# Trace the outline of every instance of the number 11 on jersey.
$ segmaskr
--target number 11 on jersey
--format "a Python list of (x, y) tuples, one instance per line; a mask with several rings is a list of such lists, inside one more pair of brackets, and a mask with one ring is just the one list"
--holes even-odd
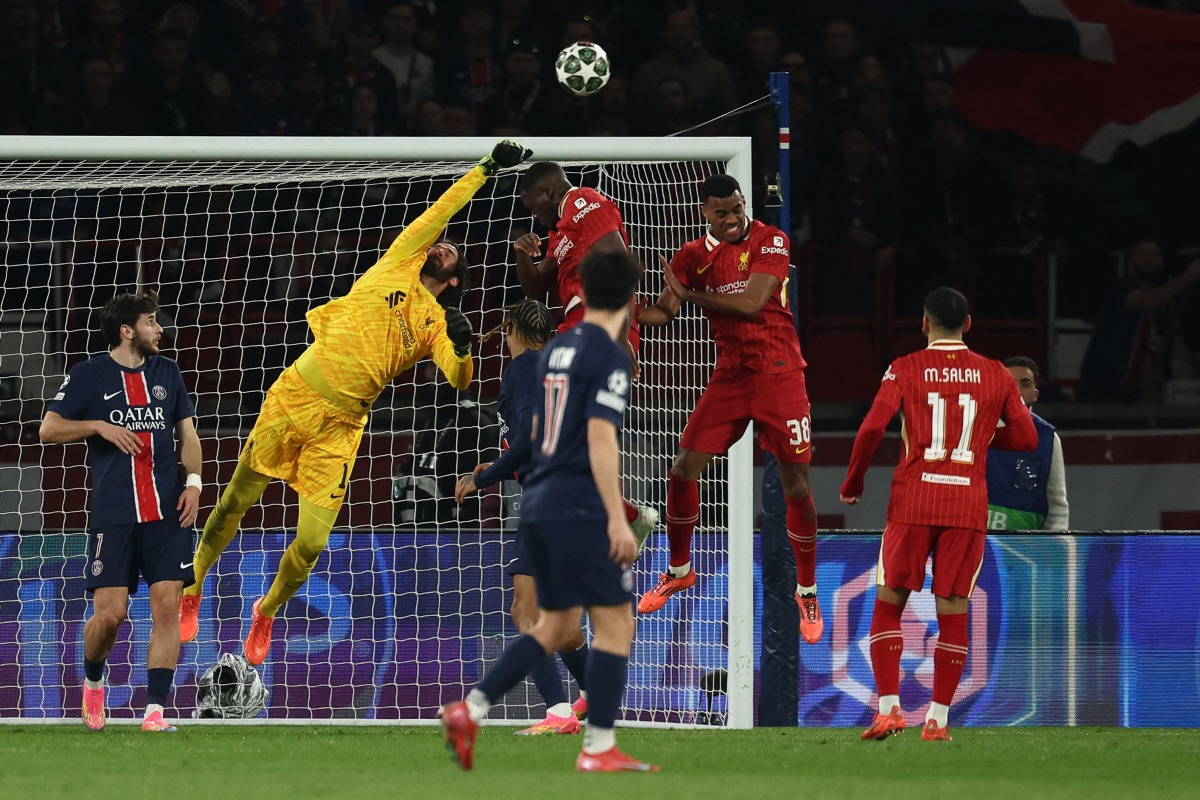
[[(929, 392), (927, 399), (932, 412), (931, 445), (924, 450), (924, 460), (933, 462), (945, 460), (947, 456), (946, 446), (948, 421), (947, 416), (947, 399), (936, 392)], [(956, 463), (973, 464), (974, 454), (970, 448), (974, 424), (977, 412), (977, 401), (968, 393), (959, 393), (958, 404), (962, 409), (962, 425), (957, 447), (949, 452), (950, 460)]]

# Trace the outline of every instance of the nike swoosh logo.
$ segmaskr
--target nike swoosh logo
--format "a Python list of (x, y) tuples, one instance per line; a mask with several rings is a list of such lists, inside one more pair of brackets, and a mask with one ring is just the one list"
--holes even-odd
[(179, 568), (181, 569), (185, 569), (193, 566), (194, 562), (188, 562), (186, 563), (180, 563)]
[(697, 275), (702, 274), (712, 266), (712, 262), (711, 262), (697, 269)]
[(339, 499), (343, 497), (344, 497), (344, 493), (340, 494), (335, 493), (331, 493), (330, 498), (333, 499)]
[(795, 451), (796, 454), (801, 454), (809, 449), (810, 446), (806, 446), (802, 448), (796, 448)]
[(104, 394), (102, 399), (107, 400), (111, 399), (119, 394), (121, 394), (123, 390), (120, 390), (112, 393)]

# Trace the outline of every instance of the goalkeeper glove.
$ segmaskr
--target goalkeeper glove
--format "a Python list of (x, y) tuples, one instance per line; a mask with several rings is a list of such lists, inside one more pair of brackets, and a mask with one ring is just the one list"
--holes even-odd
[(470, 352), (473, 333), (472, 326), (461, 310), (452, 307), (445, 310), (447, 337), (453, 342), (455, 355), (461, 358), (467, 356)]
[(526, 160), (532, 155), (532, 151), (512, 140), (502, 140), (496, 144), (490, 155), (484, 157), (479, 163), (486, 175), (491, 176), (500, 169), (515, 166)]

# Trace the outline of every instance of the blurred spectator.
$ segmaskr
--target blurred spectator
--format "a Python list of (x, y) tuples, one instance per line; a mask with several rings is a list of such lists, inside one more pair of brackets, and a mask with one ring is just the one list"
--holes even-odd
[(691, 99), (685, 82), (680, 78), (673, 76), (666, 76), (660, 79), (655, 96), (655, 103), (649, 114), (644, 120), (640, 131), (643, 135), (662, 136), (677, 133), (693, 126), (696, 122), (692, 109)]
[(121, 85), (125, 84), (133, 55), (135, 40), (125, 30), (126, 13), (120, 0), (91, 0), (83, 40), (72, 50), (83, 58), (100, 57), (108, 61), (112, 67), (116, 81)]
[(1005, 215), (1002, 171), (993, 154), (968, 143), (966, 122), (955, 112), (942, 112), (929, 123), (929, 148), (905, 162), (902, 189), (906, 219), (903, 227), (909, 247), (898, 262), (901, 273), (897, 282), (897, 302), (900, 308), (918, 309), (925, 292), (939, 285), (956, 285), (973, 277), (979, 266), (979, 255), (989, 251), (997, 243)]
[(825, 142), (835, 144), (840, 132), (853, 116), (855, 103), (853, 81), (859, 70), (861, 58), (861, 47), (857, 29), (853, 22), (846, 18), (834, 18), (829, 21), (824, 32), (823, 50), (813, 69), (814, 111), (821, 124), (821, 134)]
[(392, 2), (386, 6), (382, 19), (384, 34), (384, 43), (373, 50), (372, 55), (387, 68), (393, 77), (398, 112), (403, 120), (410, 121), (418, 104), (434, 94), (435, 68), (433, 60), (416, 48), (415, 38), (419, 28), (417, 10), (410, 2)]
[[(353, 93), (357, 88), (365, 86), (371, 90), (379, 106), (380, 120), (389, 128), (401, 127), (397, 121), (402, 119), (394, 74), (372, 53), (380, 44), (379, 32), (370, 23), (360, 23), (353, 26), (348, 33), (346, 51), (336, 71), (338, 79), (346, 91)], [(411, 118), (405, 124), (411, 123)]]
[(267, 72), (275, 74), (282, 80), (288, 71), (283, 56), (283, 40), (280, 28), (276, 23), (264, 22), (256, 25), (251, 35), (244, 57), (237, 61), (231, 72), (236, 76), (234, 83), (243, 97), (252, 80), (252, 76)]
[(349, 110), (346, 95), (339, 91), (335, 96), (331, 93), (328, 81), (318, 62), (311, 60), (302, 65), (291, 80), (291, 98), (293, 111), (313, 135), (338, 135), (345, 131)]
[(813, 239), (816, 244), (837, 248), (831, 252), (818, 253), (814, 261), (815, 307), (825, 314), (871, 314), (876, 272), (891, 266), (894, 257), (897, 226), (897, 200), (893, 176), (881, 163), (869, 129), (863, 124), (851, 124), (844, 128), (839, 141), (840, 165), (829, 170), (822, 179), (813, 211)]
[(299, 24), (297, 32), (302, 43), (302, 50), (307, 52), (310, 56), (324, 56), (339, 51), (345, 41), (352, 22), (351, 10), (347, 0), (301, 0), (300, 9), (303, 21)]
[(504, 74), (499, 93), (484, 105), (481, 115), (483, 129), (493, 132), (500, 124), (509, 124), (534, 133), (540, 133), (539, 123), (543, 123), (546, 116), (544, 94), (555, 89), (547, 86), (542, 79), (544, 73), (540, 47), (534, 40), (518, 38), (508, 42), (504, 63)]
[(927, 77), (923, 83), (923, 108), (930, 117), (945, 111), (951, 111), (955, 109), (955, 91), (951, 77), (944, 75)]
[[(628, 115), (628, 94), (625, 82), (618, 76), (613, 75), (607, 85), (592, 100), (593, 115), (589, 127), (589, 135), (596, 135), (596, 131), (601, 130), (607, 131), (606, 136), (625, 136), (629, 134)], [(556, 86), (551, 91), (559, 91)]]
[(209, 83), (189, 63), (189, 42), (184, 32), (176, 29), (166, 29), (157, 34), (149, 66), (132, 83), (144, 118), (144, 132), (159, 135), (197, 135), (211, 132), (210, 122), (221, 114), (218, 105), (228, 104), (228, 94), (222, 97), (211, 92)]
[(732, 71), (737, 90), (739, 103), (744, 104), (768, 95), (770, 74), (781, 69), (781, 59), (783, 52), (782, 38), (776, 26), (769, 20), (762, 19), (752, 22), (747, 31), (745, 42), (746, 58)]
[[(737, 93), (733, 79), (728, 67), (708, 54), (703, 48), (699, 39), (695, 16), (688, 9), (673, 9), (667, 13), (663, 29), (664, 50), (637, 70), (630, 92), (632, 111), (635, 120), (648, 120), (656, 117), (656, 108), (661, 105), (660, 88), (667, 77), (681, 80), (686, 88), (689, 114), (704, 121), (732, 110), (737, 104)], [(716, 133), (729, 130), (729, 125), (723, 123), (716, 125)], [(657, 114), (658, 123), (661, 127), (661, 114)]]
[(0, 118), (10, 129), (28, 131), (42, 124), (46, 117), (52, 117), (75, 83), (60, 52), (46, 44), (41, 36), (42, 24), (41, 8), (35, 0), (7, 0), (3, 16), (4, 25), (0, 33)]
[(84, 61), (81, 67), (82, 93), (78, 98), (63, 105), (52, 127), (55, 131), (70, 135), (128, 135), (142, 132), (138, 116), (123, 90), (115, 89), (115, 75), (111, 65), (105, 58), (93, 57)]
[(246, 98), (234, 123), (236, 132), (243, 135), (262, 136), (306, 135), (310, 132), (307, 125), (290, 107), (286, 98), (284, 77), (279, 70), (263, 66), (249, 76)]
[(397, 135), (395, 131), (389, 127), (389, 123), (380, 113), (379, 101), (372, 86), (363, 84), (354, 89), (351, 96), (350, 120), (344, 135), (364, 137), (383, 136), (393, 136)]
[(892, 94), (886, 82), (881, 80), (870, 80), (860, 85), (857, 95), (858, 116), (870, 136), (880, 162), (884, 167), (895, 170), (897, 166), (901, 150), (901, 145), (896, 122), (893, 118)]
[(437, 97), (446, 104), (467, 103), (476, 114), (494, 97), (498, 94), (501, 80), (501, 56), (492, 39), (495, 23), (493, 9), (488, 3), (470, 0), (462, 10), (458, 26), (461, 39), (456, 45), (448, 45), (435, 63), (435, 88)]
[(479, 136), (479, 123), (477, 114), (471, 106), (461, 103), (453, 103), (444, 105), (442, 114), (444, 134), (448, 136)]
[[(497, 0), (496, 7), (495, 41), (502, 45), (517, 39), (528, 41), (543, 25), (546, 18), (545, 9), (536, 9), (534, 0)], [(538, 42), (539, 47), (546, 43)]]
[(415, 112), (413, 134), (419, 136), (442, 136), (447, 135), (444, 108), (439, 101), (432, 99), (427, 99), (418, 104)]
[(1127, 274), (1118, 281), (1095, 321), (1092, 337), (1083, 360), (1077, 396), (1080, 401), (1160, 401), (1164, 380), (1190, 377), (1191, 364), (1188, 352), (1180, 337), (1181, 313), (1195, 293), (1195, 286), (1200, 280), (1200, 259), (1194, 260), (1178, 275), (1168, 277), (1160, 244), (1151, 238), (1133, 242), (1127, 254)]

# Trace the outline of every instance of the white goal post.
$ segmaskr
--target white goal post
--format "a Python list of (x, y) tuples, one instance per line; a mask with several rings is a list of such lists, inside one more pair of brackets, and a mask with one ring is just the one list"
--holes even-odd
[[(209, 138), (35, 137), (0, 137), (0, 246), (5, 274), (0, 290), (0, 426), (10, 434), (0, 449), (0, 722), (77, 718), (82, 674), (83, 568), (88, 496), (84, 446), (41, 446), (36, 425), (69, 366), (103, 351), (92, 313), (119, 289), (155, 288), (163, 300), (164, 354), (179, 361), (194, 398), (206, 462), (201, 522), (227, 481), (267, 385), (308, 341), (303, 311), (343, 292), (400, 230), (496, 143), (494, 139)], [(422, 366), (402, 374), (375, 406), (351, 481), (347, 504), (308, 584), (280, 611), (273, 650), (260, 671), (272, 695), (264, 719), (271, 722), (434, 723), (436, 708), (473, 684), (515, 632), (506, 614), (512, 582), (503, 569), (520, 505), (513, 485), (456, 508), (446, 496), (445, 479), (497, 454), (491, 408), (506, 359), (494, 339), (476, 343), (476, 379), (467, 395), (457, 395)], [(656, 614), (638, 618), (623, 724), (753, 726), (754, 710), (753, 454), (749, 432), (701, 481), (702, 516), (693, 547), (699, 582)], [(524, 138), (535, 160), (558, 160), (575, 180), (595, 186), (618, 203), (647, 274), (639, 295), (651, 303), (663, 285), (658, 257), (703, 233), (697, 190), (702, 178), (718, 170), (733, 175), (752, 196), (749, 138)], [(641, 371), (622, 446), (626, 494), (665, 513), (666, 477), (682, 427), (712, 368), (714, 354), (702, 315), (686, 306), (670, 327), (642, 331)], [(226, 650), (239, 649), (252, 602), (269, 583), (295, 524), (295, 496), (275, 482), (206, 581), (200, 637), (183, 648), (171, 703), (180, 718), (193, 710), (196, 678)], [(475, 286), (462, 305), (478, 334), (496, 325), (503, 305), (520, 298), (510, 244), (532, 221), (515, 198), (514, 169), (491, 181), (449, 226), (447, 235), (465, 244)], [(144, 701), (148, 602), (143, 589), (131, 602), (130, 617), (109, 660), (110, 716), (134, 718)], [(637, 593), (649, 587), (666, 565), (666, 535), (660, 526), (635, 570)], [(511, 693), (490, 718), (515, 722), (540, 717), (540, 698), (524, 685)]]

